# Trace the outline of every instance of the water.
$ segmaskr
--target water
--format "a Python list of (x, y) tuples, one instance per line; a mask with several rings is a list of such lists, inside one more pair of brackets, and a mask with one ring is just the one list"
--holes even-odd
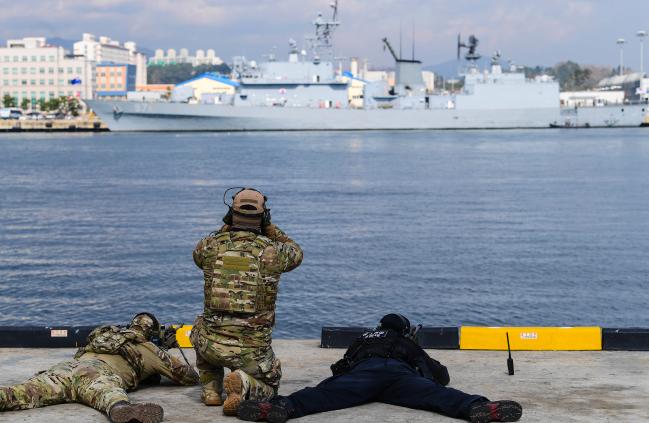
[(269, 195), (273, 221), (300, 243), (306, 253), (302, 267), (282, 277), (278, 306), (276, 336), (287, 338), (317, 338), (323, 325), (372, 325), (386, 312), (397, 311), (427, 325), (598, 325), (610, 327), (649, 326), (647, 283), (649, 279), (649, 131), (641, 129), (603, 130), (380, 132), (201, 134), (0, 135), (0, 325), (90, 324), (127, 321), (134, 313), (148, 309), (164, 320), (191, 322), (202, 307), (202, 275), (192, 262), (191, 251), (199, 239), (218, 227), (225, 210), (220, 198), (226, 186), (255, 186)]

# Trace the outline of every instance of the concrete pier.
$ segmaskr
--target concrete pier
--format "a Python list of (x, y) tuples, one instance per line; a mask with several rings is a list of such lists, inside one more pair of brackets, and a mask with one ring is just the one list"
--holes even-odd
[(99, 132), (108, 131), (108, 127), (102, 122), (95, 118), (83, 118), (68, 120), (64, 119), (48, 120), (0, 120), (0, 133), (5, 132)]
[[(646, 422), (649, 415), (649, 352), (623, 352), (601, 351), (579, 352), (513, 352), (516, 369), (515, 376), (507, 376), (506, 352), (492, 351), (428, 350), (429, 354), (447, 366), (451, 377), (451, 386), (472, 393), (482, 394), (491, 399), (513, 399), (519, 401), (524, 409), (522, 422)], [(281, 361), (284, 375), (280, 392), (286, 394), (307, 386), (311, 386), (330, 375), (329, 365), (342, 356), (344, 349), (319, 349), (317, 340), (277, 340), (272, 344)], [(142, 388), (130, 394), (131, 400), (157, 402), (165, 408), (165, 422), (234, 422), (239, 420), (223, 416), (221, 407), (206, 407), (200, 403), (200, 387), (173, 387), (163, 382), (162, 386)], [(448, 422), (459, 421), (428, 412), (375, 403), (353, 408), (305, 417), (295, 421), (304, 422), (368, 422)], [(73, 356), (74, 349), (7, 349), (0, 349), (0, 386), (22, 382), (34, 373)], [(106, 416), (81, 404), (66, 404), (31, 410), (0, 413), (0, 422), (107, 422)], [(194, 359), (193, 349), (184, 349), (192, 363)]]

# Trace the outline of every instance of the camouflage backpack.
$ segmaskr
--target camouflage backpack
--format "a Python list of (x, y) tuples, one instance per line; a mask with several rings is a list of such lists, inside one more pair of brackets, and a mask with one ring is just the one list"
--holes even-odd
[(76, 360), (85, 353), (90, 352), (100, 354), (120, 355), (126, 360), (133, 369), (139, 379), (143, 369), (142, 356), (133, 345), (148, 342), (139, 332), (116, 326), (102, 326), (93, 330), (88, 336), (86, 345), (79, 348), (75, 356)]

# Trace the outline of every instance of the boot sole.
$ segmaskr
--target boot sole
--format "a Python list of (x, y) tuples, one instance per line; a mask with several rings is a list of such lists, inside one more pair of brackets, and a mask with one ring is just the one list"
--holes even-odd
[[(522, 407), (518, 403), (511, 401), (498, 401), (499, 406), (498, 409), (500, 417), (500, 422), (514, 422), (519, 420), (522, 415)], [(489, 408), (485, 407), (483, 411), (476, 414), (471, 417), (471, 423), (487, 423), (491, 422), (491, 413)]]
[(229, 416), (237, 416), (237, 410), (242, 400), (241, 395), (243, 388), (243, 384), (238, 374), (236, 373), (231, 373), (226, 376), (223, 382), (224, 389), (226, 393), (227, 397), (223, 405), (223, 414)]
[(283, 423), (287, 421), (288, 419), (288, 415), (286, 410), (282, 408), (278, 409), (277, 407), (273, 406), (270, 410), (267, 417), (267, 421), (270, 423)]
[(237, 410), (237, 415), (239, 419), (247, 421), (260, 421), (260, 417), (264, 414), (262, 411), (258, 401), (243, 400), (240, 404)]
[(164, 413), (162, 407), (156, 404), (148, 403), (142, 404), (131, 404), (127, 407), (121, 408), (111, 413), (110, 418), (113, 423), (127, 423), (133, 420), (143, 423), (160, 423), (163, 419)]

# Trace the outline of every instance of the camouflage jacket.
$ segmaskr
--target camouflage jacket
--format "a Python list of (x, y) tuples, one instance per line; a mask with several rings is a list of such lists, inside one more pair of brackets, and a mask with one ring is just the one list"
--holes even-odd
[(75, 356), (77, 360), (91, 359), (96, 358), (111, 366), (119, 376), (123, 379), (127, 389), (134, 389), (141, 381), (156, 375), (162, 375), (179, 384), (186, 385), (194, 385), (198, 383), (198, 375), (194, 369), (146, 339), (137, 331), (115, 326), (102, 326), (95, 329), (88, 337), (88, 344), (79, 348)]
[[(205, 292), (204, 316), (207, 326), (220, 327), (234, 337), (242, 330), (253, 332), (265, 328), (269, 330), (273, 326), (275, 318), (275, 302), (281, 273), (291, 271), (301, 264), (303, 257), (302, 248), (275, 225), (271, 224), (264, 229), (264, 236), (245, 231), (230, 231), (228, 224), (199, 242), (193, 252), (194, 263), (204, 272)], [(233, 249), (238, 257), (224, 257), (224, 254), (229, 254)], [(250, 290), (255, 290), (256, 294), (250, 294)]]

